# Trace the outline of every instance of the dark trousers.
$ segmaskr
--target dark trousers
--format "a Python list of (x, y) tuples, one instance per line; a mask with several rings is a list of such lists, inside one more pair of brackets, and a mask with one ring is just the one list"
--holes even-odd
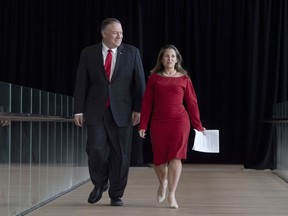
[(130, 161), (131, 144), (132, 142), (133, 126), (125, 127), (118, 127), (115, 122), (112, 115), (110, 108), (108, 108), (105, 113), (103, 117), (103, 121), (95, 125), (87, 125), (87, 145), (86, 149), (88, 156), (88, 163), (90, 176), (92, 183), (96, 186), (102, 187), (109, 181), (110, 185), (109, 192), (109, 197), (122, 197), (127, 184)]

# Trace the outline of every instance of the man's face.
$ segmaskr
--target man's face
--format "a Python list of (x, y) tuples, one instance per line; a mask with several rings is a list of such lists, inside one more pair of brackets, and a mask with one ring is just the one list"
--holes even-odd
[(104, 44), (109, 48), (112, 49), (120, 46), (122, 42), (123, 36), (123, 32), (121, 24), (115, 22), (106, 26), (106, 27), (102, 32), (102, 36)]

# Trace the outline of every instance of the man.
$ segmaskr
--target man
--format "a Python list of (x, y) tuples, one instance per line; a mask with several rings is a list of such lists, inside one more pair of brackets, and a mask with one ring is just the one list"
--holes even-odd
[(133, 131), (133, 127), (139, 123), (140, 119), (140, 114), (141, 102), (145, 86), (145, 81), (143, 68), (138, 48), (122, 43), (123, 33), (121, 24), (116, 18), (106, 18), (101, 25), (102, 43), (90, 46), (82, 50), (78, 67), (74, 97), (74, 109), (75, 115), (74, 120), (76, 125), (82, 127), (84, 123), (87, 127), (87, 145), (86, 149), (88, 157), (88, 165), (91, 180), (95, 187), (89, 195), (88, 202), (93, 204), (100, 200), (103, 192), (109, 189), (110, 204), (113, 206), (123, 206), (122, 198), (127, 182), (130, 160), (130, 153)]

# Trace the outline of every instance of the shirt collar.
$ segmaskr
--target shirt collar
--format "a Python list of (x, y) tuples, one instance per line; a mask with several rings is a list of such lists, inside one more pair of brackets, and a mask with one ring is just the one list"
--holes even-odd
[[(107, 53), (109, 49), (102, 41), (102, 51), (105, 53)], [(117, 47), (112, 49), (111, 49), (113, 53), (116, 53)]]

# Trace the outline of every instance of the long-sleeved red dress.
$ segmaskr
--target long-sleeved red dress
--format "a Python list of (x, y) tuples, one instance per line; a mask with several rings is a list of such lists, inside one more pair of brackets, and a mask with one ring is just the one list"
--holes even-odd
[(153, 163), (157, 166), (167, 162), (175, 158), (183, 160), (187, 158), (187, 148), (190, 130), (190, 122), (192, 123), (192, 127), (202, 132), (203, 129), (200, 117), (197, 99), (191, 80), (188, 76), (185, 75), (180, 77), (164, 77), (154, 73), (149, 78), (142, 102), (140, 126), (138, 128), (147, 130), (148, 124), (150, 119), (150, 134), (154, 159)]

